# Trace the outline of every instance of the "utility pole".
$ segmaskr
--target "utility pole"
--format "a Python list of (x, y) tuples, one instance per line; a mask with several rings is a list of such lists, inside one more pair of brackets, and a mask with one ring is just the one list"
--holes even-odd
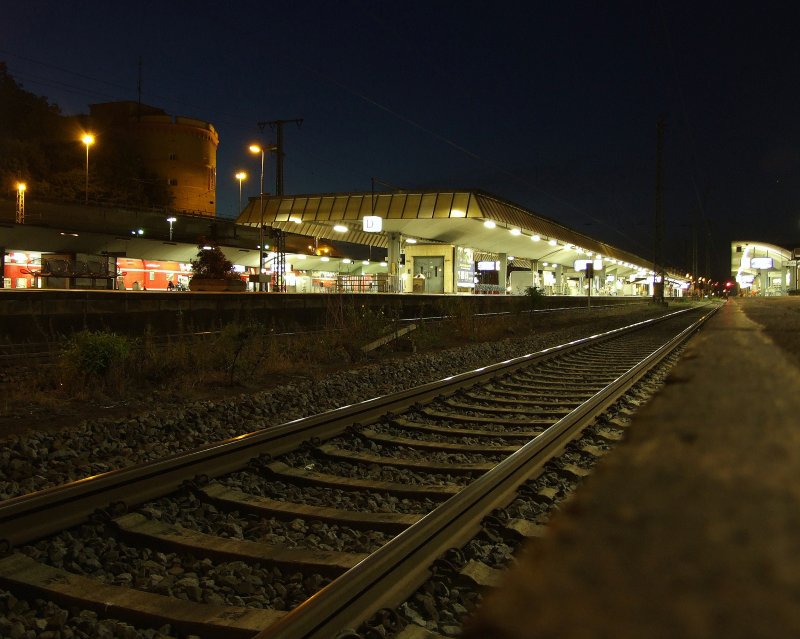
[(299, 130), (303, 122), (302, 118), (295, 119), (263, 121), (257, 123), (262, 132), (267, 125), (276, 132), (276, 171), (275, 194), (279, 196), (284, 194), (283, 165), (284, 152), (283, 151), (283, 125), (287, 123), (296, 123)]
[[(698, 229), (697, 212), (694, 211), (692, 226), (692, 251), (691, 270), (693, 281), (698, 279)], [(697, 297), (697, 288), (696, 283), (693, 283), (693, 297)]]
[[(658, 118), (657, 129), (656, 185), (655, 194), (655, 213), (653, 279), (653, 303), (664, 303), (664, 276), (662, 262), (663, 216), (663, 151), (665, 123), (665, 119), (663, 115)], [(660, 275), (661, 282), (656, 282)]]
[(141, 120), (142, 92), (142, 60), (141, 55), (138, 60), (138, 67), (137, 90), (137, 122)]
[[(287, 123), (295, 123), (299, 129), (303, 122), (302, 118), (284, 120), (262, 121), (257, 123), (261, 132), (267, 126), (276, 131), (276, 142), (275, 146), (276, 166), (275, 194), (281, 197), (284, 193), (284, 182), (283, 161), (284, 157), (283, 146), (283, 125)], [(279, 292), (286, 292), (285, 273), (286, 256), (285, 243), (285, 236), (282, 230), (272, 227), (271, 234), (274, 243), (275, 261), (273, 270), (276, 274), (274, 291)]]

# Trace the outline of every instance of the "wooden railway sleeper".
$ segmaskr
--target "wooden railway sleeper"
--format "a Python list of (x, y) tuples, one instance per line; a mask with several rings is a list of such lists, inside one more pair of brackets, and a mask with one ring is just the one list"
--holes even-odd
[(351, 424), (345, 428), (344, 434), (356, 436), (361, 436), (361, 433), (365, 426), (362, 422), (356, 422)]
[(128, 513), (129, 507), (125, 501), (118, 500), (111, 503), (104, 508), (99, 508), (90, 516), (89, 520), (104, 524), (111, 522), (115, 518)]
[(547, 505), (551, 505), (555, 503), (558, 494), (557, 490), (551, 487), (542, 488), (535, 483), (537, 479), (529, 479), (518, 487), (517, 492), (521, 497), (530, 499), (535, 502), (543, 503)]
[(458, 574), (460, 570), (466, 563), (466, 559), (461, 548), (454, 547), (447, 550), (441, 558), (435, 559), (431, 566), (431, 571), (433, 575), (440, 574), (453, 576)]
[(398, 612), (389, 608), (382, 608), (375, 613), (370, 619), (358, 627), (359, 634), (353, 635), (355, 637), (362, 637), (365, 639), (380, 639), (386, 636), (386, 630), (395, 633), (402, 631), (408, 625), (408, 621)]
[(269, 453), (264, 453), (248, 461), (245, 467), (255, 473), (260, 474), (273, 474), (269, 464), (273, 461), (273, 456)]
[(192, 494), (197, 494), (200, 492), (201, 488), (208, 485), (210, 481), (209, 475), (204, 474), (198, 474), (194, 478), (185, 480), (179, 485), (178, 491), (183, 491)]
[(481, 523), (481, 529), (483, 533), (491, 542), (496, 543), (506, 542), (508, 539), (504, 532), (506, 530), (506, 526), (505, 522), (491, 514), (483, 519)]

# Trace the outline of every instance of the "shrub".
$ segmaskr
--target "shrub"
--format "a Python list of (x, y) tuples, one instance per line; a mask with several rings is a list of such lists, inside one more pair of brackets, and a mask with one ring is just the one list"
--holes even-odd
[(130, 350), (130, 343), (128, 338), (108, 332), (98, 331), (81, 331), (73, 336), (64, 354), (66, 361), (77, 371), (91, 377), (102, 377), (109, 373), (113, 366), (123, 364)]
[(534, 309), (539, 308), (542, 304), (544, 294), (540, 288), (533, 286), (531, 287), (527, 287), (525, 293), (529, 303), (529, 308)]
[(210, 239), (205, 238), (201, 238), (198, 247), (197, 257), (191, 261), (193, 278), (200, 279), (226, 279), (239, 280), (239, 276), (234, 270), (233, 264), (226, 257), (216, 242)]

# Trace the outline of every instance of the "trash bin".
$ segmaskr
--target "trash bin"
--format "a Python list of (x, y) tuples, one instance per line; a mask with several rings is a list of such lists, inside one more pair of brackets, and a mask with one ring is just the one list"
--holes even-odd
[(413, 278), (412, 293), (425, 293), (425, 280), (424, 276), (418, 275)]

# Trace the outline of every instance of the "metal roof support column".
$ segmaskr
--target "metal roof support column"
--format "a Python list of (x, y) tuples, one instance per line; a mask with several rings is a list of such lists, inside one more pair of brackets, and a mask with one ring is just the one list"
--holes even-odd
[(558, 264), (556, 267), (555, 276), (556, 274), (556, 284), (557, 290), (559, 295), (564, 295), (565, 291), (564, 280), (565, 280), (564, 273), (564, 269), (562, 265)]
[(402, 292), (400, 285), (400, 265), (401, 239), (399, 231), (387, 233), (388, 247), (387, 261), (388, 263), (388, 288), (389, 292)]
[(538, 272), (538, 260), (534, 259), (531, 259), (532, 282), (532, 286), (540, 289), (542, 288)]
[(500, 253), (498, 256), (499, 262), (498, 283), (500, 287), (500, 294), (504, 295), (507, 291), (507, 269), (508, 259), (506, 253)]

